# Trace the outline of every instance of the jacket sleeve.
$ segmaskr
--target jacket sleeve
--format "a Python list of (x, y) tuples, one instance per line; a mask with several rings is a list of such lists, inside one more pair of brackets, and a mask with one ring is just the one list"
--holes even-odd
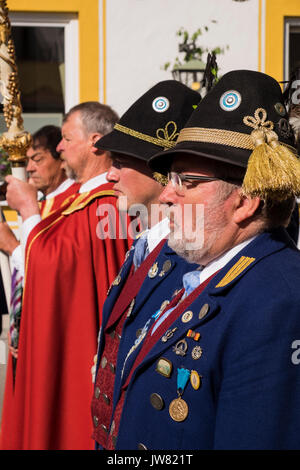
[(300, 420), (300, 365), (295, 364), (293, 357), (295, 340), (300, 338), (300, 326), (299, 311), (292, 292), (290, 296), (273, 293), (273, 301), (267, 303), (249, 302), (245, 314), (237, 314), (235, 328), (231, 330), (230, 346), (225, 346), (223, 360), (224, 370), (218, 398), (215, 432), (215, 441), (214, 445), (216, 449), (291, 449), (299, 447)]

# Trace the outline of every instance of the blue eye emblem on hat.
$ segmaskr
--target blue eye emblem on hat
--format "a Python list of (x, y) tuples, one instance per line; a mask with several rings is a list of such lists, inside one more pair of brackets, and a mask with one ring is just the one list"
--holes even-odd
[(234, 90), (230, 90), (230, 91), (225, 92), (221, 97), (219, 102), (222, 109), (226, 111), (232, 111), (236, 109), (240, 106), (242, 100), (239, 92)]
[(164, 112), (168, 109), (170, 105), (169, 100), (165, 97), (158, 97), (154, 99), (152, 103), (152, 106), (155, 111), (160, 113)]

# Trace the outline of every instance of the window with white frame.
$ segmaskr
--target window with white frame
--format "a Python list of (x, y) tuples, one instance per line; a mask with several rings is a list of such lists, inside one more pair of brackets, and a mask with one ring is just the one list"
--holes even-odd
[(284, 63), (284, 80), (287, 81), (291, 78), (292, 73), (298, 68), (300, 68), (300, 17), (294, 17), (290, 18), (286, 17), (285, 20), (285, 40)]
[[(76, 14), (42, 13), (26, 13), (10, 12), (10, 19), (12, 27), (12, 33), (15, 45), (23, 111), (24, 126), (27, 131), (34, 132), (39, 128), (47, 124), (61, 125), (62, 115), (79, 102), (78, 18)], [(0, 119), (0, 131), (4, 131), (4, 120)]]

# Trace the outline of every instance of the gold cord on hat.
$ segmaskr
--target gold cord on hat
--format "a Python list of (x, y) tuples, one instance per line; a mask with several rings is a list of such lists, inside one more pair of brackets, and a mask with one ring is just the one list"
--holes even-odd
[[(153, 137), (122, 125), (118, 123), (114, 126), (114, 129), (136, 138), (153, 144), (164, 148), (165, 149), (173, 148), (175, 145), (175, 140), (179, 134), (177, 131), (177, 126), (174, 121), (170, 121), (166, 124), (165, 128), (161, 128), (157, 129), (156, 134), (157, 137)], [(160, 136), (163, 135), (163, 137)]]
[(185, 141), (196, 142), (211, 143), (223, 145), (250, 150), (254, 148), (253, 142), (248, 134), (221, 129), (207, 128), (194, 127), (190, 128), (186, 128), (182, 129), (179, 135), (177, 142), (178, 143)]
[[(193, 142), (198, 142), (218, 144), (248, 150), (253, 150), (255, 147), (253, 140), (249, 134), (222, 129), (208, 128), (193, 127), (189, 128), (185, 128), (181, 130), (178, 138), (176, 144), (186, 141)], [(291, 152), (297, 153), (295, 148), (284, 143), (281, 144), (289, 148)]]
[(242, 187), (245, 194), (253, 197), (258, 196), (265, 200), (270, 199), (277, 201), (281, 201), (300, 194), (300, 162), (298, 157), (287, 146), (280, 143), (277, 135), (274, 131), (274, 123), (271, 121), (266, 121), (267, 117), (267, 113), (265, 109), (261, 108), (257, 108), (253, 116), (245, 116), (243, 119), (244, 124), (253, 128), (250, 136), (254, 145), (254, 149), (249, 158), (247, 168)]

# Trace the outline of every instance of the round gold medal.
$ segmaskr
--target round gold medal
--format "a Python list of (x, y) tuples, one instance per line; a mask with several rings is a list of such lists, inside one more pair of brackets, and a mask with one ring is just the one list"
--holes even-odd
[(183, 323), (186, 323), (190, 321), (193, 317), (193, 312), (191, 311), (187, 311), (182, 315), (181, 319)]
[(170, 403), (169, 408), (169, 413), (172, 419), (177, 422), (181, 422), (185, 420), (187, 418), (188, 414), (188, 406), (186, 402), (181, 398), (180, 397), (175, 399)]

